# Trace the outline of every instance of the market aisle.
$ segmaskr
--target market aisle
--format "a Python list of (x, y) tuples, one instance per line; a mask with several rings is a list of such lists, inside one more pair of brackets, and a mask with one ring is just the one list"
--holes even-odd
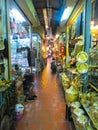
[(17, 130), (71, 130), (70, 124), (65, 119), (66, 104), (64, 99), (64, 95), (61, 87), (60, 86), (59, 80), (56, 76), (54, 73), (54, 75), (52, 74), (50, 68), (50, 64), (48, 60), (48, 63), (46, 67), (42, 73), (39, 77), (36, 77), (35, 82), (35, 90), (37, 94), (38, 98), (34, 101), (25, 104), (25, 112), (22, 120), (18, 122)]

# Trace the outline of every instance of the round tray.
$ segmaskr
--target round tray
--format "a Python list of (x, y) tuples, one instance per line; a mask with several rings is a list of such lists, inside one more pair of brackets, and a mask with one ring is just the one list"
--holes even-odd
[(82, 51), (81, 52), (77, 54), (77, 61), (81, 63), (85, 63), (88, 59), (88, 56), (86, 52)]
[(86, 63), (81, 63), (77, 65), (77, 69), (79, 73), (87, 73), (88, 69), (88, 64)]

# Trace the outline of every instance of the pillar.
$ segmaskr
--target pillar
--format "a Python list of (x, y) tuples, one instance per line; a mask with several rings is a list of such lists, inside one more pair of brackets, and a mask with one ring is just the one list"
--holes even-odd
[[(91, 44), (91, 32), (90, 28), (91, 16), (91, 8), (92, 0), (84, 0), (85, 9), (84, 12), (85, 10), (84, 18), (85, 16), (84, 21), (84, 51), (89, 55), (90, 48)], [(88, 73), (86, 73), (82, 75), (83, 77), (83, 92), (87, 91), (88, 87)], [(88, 60), (87, 63), (89, 64)]]

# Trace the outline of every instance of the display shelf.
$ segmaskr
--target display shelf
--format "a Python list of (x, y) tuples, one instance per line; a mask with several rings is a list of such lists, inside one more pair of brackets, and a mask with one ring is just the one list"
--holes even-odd
[[(88, 122), (87, 123), (85, 123), (85, 125), (84, 125), (82, 130), (96, 130), (94, 127), (91, 126), (90, 120), (88, 120)], [(71, 116), (73, 120), (73, 123), (74, 123), (75, 127), (76, 130), (80, 130), (79, 126), (76, 124), (76, 120), (72, 114)], [(81, 104), (82, 105), (82, 104)], [(88, 110), (87, 111), (88, 111)], [(87, 113), (87, 112), (86, 112)], [(89, 118), (88, 119), (89, 119)]]
[[(80, 130), (77, 125), (75, 120), (73, 116), (72, 115), (73, 122), (76, 130)], [(84, 128), (84, 130), (85, 130), (85, 129)]]
[[(85, 111), (87, 114), (89, 116), (90, 120), (92, 121), (93, 125), (92, 127), (93, 127), (93, 130), (98, 130), (98, 128), (96, 127), (94, 120), (92, 119), (92, 117), (89, 111), (90, 111), (90, 107), (85, 107), (84, 103), (82, 101), (80, 101), (81, 105), (82, 105)], [(93, 127), (94, 126), (94, 127)]]
[(91, 83), (89, 83), (90, 87), (91, 87), (98, 92), (98, 89)]
[[(84, 125), (82, 130), (93, 130), (95, 129), (91, 127), (91, 124), (88, 128), (86, 125), (87, 124)], [(79, 126), (77, 125), (75, 120), (73, 116), (72, 115), (73, 122), (76, 130), (80, 130)]]

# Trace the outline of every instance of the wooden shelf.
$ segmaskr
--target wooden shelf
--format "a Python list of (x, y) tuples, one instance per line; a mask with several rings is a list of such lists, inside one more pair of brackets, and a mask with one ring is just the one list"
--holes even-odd
[(91, 83), (89, 83), (90, 87), (91, 87), (98, 92), (98, 89)]

